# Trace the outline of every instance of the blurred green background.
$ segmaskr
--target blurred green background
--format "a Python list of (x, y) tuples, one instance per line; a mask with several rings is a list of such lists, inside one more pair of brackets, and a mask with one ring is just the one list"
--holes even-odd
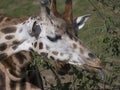
[[(91, 16), (84, 28), (79, 31), (79, 37), (92, 51), (96, 53), (99, 58), (106, 64), (106, 66), (109, 70), (109, 78), (107, 81), (112, 83), (110, 84), (112, 84), (120, 86), (120, 45), (120, 0), (73, 0), (73, 11), (74, 17), (75, 17), (87, 14), (91, 14)], [(30, 16), (39, 15), (40, 11), (39, 0), (0, 0), (0, 13), (11, 17), (15, 17)], [(59, 11), (62, 12), (64, 11), (64, 1), (66, 0), (57, 0), (58, 8)], [(112, 87), (111, 90), (113, 89)]]

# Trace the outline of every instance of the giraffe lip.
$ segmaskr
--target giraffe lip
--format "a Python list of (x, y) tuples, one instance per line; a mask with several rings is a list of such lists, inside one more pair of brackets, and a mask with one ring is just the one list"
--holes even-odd
[(100, 80), (102, 80), (102, 82), (105, 78), (105, 72), (104, 68), (100, 67), (95, 67), (85, 64), (83, 66), (84, 71), (85, 70), (91, 72), (98, 73), (100, 76)]

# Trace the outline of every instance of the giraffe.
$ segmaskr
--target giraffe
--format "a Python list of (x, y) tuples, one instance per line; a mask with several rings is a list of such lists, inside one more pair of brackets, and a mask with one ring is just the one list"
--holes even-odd
[[(2, 49), (0, 53), (3, 53), (1, 57), (1, 63), (2, 61), (1, 70), (3, 70), (4, 65), (5, 66), (8, 67), (10, 62), (12, 62), (17, 59), (20, 61), (21, 60), (30, 60), (31, 62), (31, 59), (24, 57), (28, 55), (25, 54), (27, 52), (24, 52), (16, 53), (23, 50), (25, 51), (28, 51), (28, 49), (32, 50), (38, 53), (38, 54), (47, 56), (47, 57), (59, 62), (69, 63), (70, 64), (79, 66), (80, 65), (92, 67), (95, 69), (102, 69), (102, 67), (101, 63), (98, 58), (94, 55), (87, 49), (83, 46), (82, 45), (76, 37), (76, 31), (73, 30), (74, 27), (73, 22), (78, 24), (79, 19), (75, 19), (77, 20), (72, 22), (72, 17), (65, 15), (56, 14), (56, 10), (54, 13), (54, 9), (56, 8), (53, 8), (55, 4), (55, 0), (51, 1), (51, 8), (50, 12), (49, 9), (47, 7), (46, 2), (42, 2), (41, 7), (41, 13), (39, 17), (35, 18), (30, 18), (26, 21), (21, 24), (24, 25), (20, 27), (25, 30), (30, 30), (29, 33), (23, 32), (29, 36), (24, 39), (27, 40), (27, 44), (24, 40), (24, 42), (17, 42), (17, 44), (15, 43), (11, 46), (14, 46), (15, 44), (15, 53), (13, 49), (12, 52), (8, 53), (7, 55), (12, 56), (10, 55), (14, 54), (11, 58), (13, 59), (8, 58), (8, 56), (7, 57), (3, 57), (5, 52), (8, 52), (9, 48), (7, 46), (8, 50), (6, 51), (5, 47), (4, 49), (4, 45), (2, 46), (1, 44)], [(23, 76), (23, 75), (20, 75), (21, 74), (21, 72), (15, 72), (14, 74), (16, 74), (15, 77), (14, 77), (13, 73), (8, 69), (4, 71), (8, 72), (6, 74), (10, 76), (9, 78), (18, 82), (22, 82), (21, 80)], [(78, 59), (79, 60), (84, 60), (80, 62), (77, 61), (77, 59), (77, 58), (72, 56), (72, 54), (73, 52), (75, 56), (79, 57), (76, 55), (78, 52), (79, 56), (82, 56), (81, 59)], [(70, 1), (66, 0), (66, 8), (70, 9), (67, 7), (70, 6), (71, 6), (71, 0)], [(85, 56), (80, 54), (80, 52), (88, 52), (86, 53), (91, 54), (88, 56), (84, 53), (85, 55)], [(6, 65), (5, 61), (9, 61), (8, 65)], [(0, 29), (3, 30), (1, 35), (5, 36), (3, 34), (4, 29)], [(9, 44), (10, 45), (12, 41), (11, 39), (7, 41), (10, 41)], [(59, 44), (63, 43), (67, 46), (61, 45)], [(68, 61), (70, 60), (74, 59), (73, 60), (75, 59), (75, 61)], [(26, 49), (26, 43), (28, 47)], [(17, 61), (18, 66), (19, 68), (19, 64)], [(19, 75), (21, 76), (20, 77), (16, 77)], [(25, 45), (25, 46), (23, 49), (22, 47)], [(18, 49), (18, 51), (16, 51), (17, 47)], [(21, 56), (23, 57), (19, 60)], [(67, 31), (67, 30), (71, 30), (72, 31)], [(11, 47), (10, 46), (10, 50), (11, 52)], [(1, 76), (4, 78), (4, 75)], [(21, 30), (17, 30), (22, 32)], [(71, 53), (67, 53), (67, 52), (71, 52)], [(18, 26), (21, 25), (20, 23)], [(54, 47), (57, 46), (58, 44), (58, 47)], [(30, 57), (30, 54), (28, 53), (26, 54), (29, 54)], [(68, 10), (64, 11), (67, 12), (67, 11)], [(60, 27), (64, 26), (63, 27), (63, 28)], [(58, 31), (59, 29), (60, 31), (60, 32)], [(27, 62), (26, 62), (27, 64), (29, 63)], [(81, 27), (76, 27), (79, 28)], [(31, 32), (32, 29), (32, 34)], [(20, 85), (22, 84), (17, 84)], [(28, 90), (30, 89), (25, 89)], [(71, 12), (70, 10), (69, 12)], [(27, 26), (26, 24), (27, 22)], [(13, 37), (12, 39), (14, 39)], [(19, 41), (21, 41), (20, 39)], [(66, 41), (70, 41), (68, 42)], [(66, 42), (68, 43), (64, 43)], [(29, 45), (30, 43), (30, 47)], [(19, 46), (20, 44), (20, 48)], [(65, 52), (64, 50), (65, 48)], [(24, 64), (23, 66), (25, 66)], [(17, 70), (19, 71), (19, 69)], [(0, 72), (2, 73), (2, 71)], [(68, 18), (65, 18), (66, 17)], [(61, 25), (63, 26), (60, 26)], [(7, 32), (7, 29), (6, 30)], [(10, 33), (11, 35), (11, 32)], [(54, 35), (55, 34), (57, 35)], [(74, 36), (71, 36), (72, 35)], [(29, 41), (30, 40), (32, 41)], [(22, 44), (23, 43), (25, 44)]]
[[(94, 70), (98, 72), (102, 75), (103, 74), (101, 71), (104, 67), (104, 66), (101, 61), (96, 55), (83, 45), (79, 39), (78, 40), (77, 33), (78, 33), (75, 29), (75, 27), (74, 22), (75, 22), (79, 25), (80, 23), (79, 22), (80, 18), (75, 21), (73, 19), (72, 12), (72, 0), (65, 0), (65, 12), (61, 14), (59, 13), (58, 12), (56, 8), (56, 0), (50, 0), (51, 4), (51, 9), (50, 11), (46, 5), (47, 4), (42, 5), (41, 9), (41, 13), (40, 15), (41, 19), (41, 23), (40, 21), (39, 23), (41, 30), (41, 32), (39, 36), (39, 39), (34, 42), (33, 45), (34, 46), (33, 51), (35, 51), (40, 55), (44, 55), (50, 59), (57, 61), (55, 62), (60, 62), (82, 67), (86, 69), (89, 69)], [(78, 26), (78, 28), (82, 28), (79, 26)], [(103, 79), (103, 76), (102, 77)]]
[[(30, 52), (22, 51), (18, 53), (17, 53), (14, 55), (13, 55), (6, 59), (1, 61), (0, 64), (0, 90), (40, 90), (41, 87), (41, 90), (45, 90), (43, 89), (42, 80), (40, 74), (37, 67), (32, 66), (31, 68), (29, 65), (32, 60), (33, 60), (32, 56)], [(8, 17), (4, 15), (0, 14), (0, 28), (1, 26), (12, 25), (17, 24), (22, 22), (28, 19), (29, 18), (28, 16), (20, 18), (14, 18)], [(25, 73), (27, 72), (25, 71), (29, 71), (27, 75)], [(10, 75), (9, 73), (8, 69), (9, 71), (10, 69)]]
[[(2, 61), (1, 60), (0, 67), (1, 65), (0, 70), (0, 77), (1, 75), (0, 81), (0, 83), (2, 79), (2, 81), (5, 81), (3, 79), (5, 78), (4, 75), (7, 76), (8, 73), (5, 71), (8, 69), (10, 69), (12, 73), (14, 73), (13, 77), (14, 76), (15, 77), (16, 74), (17, 77), (21, 75), (18, 74), (23, 73), (24, 73), (24, 80), (23, 80), (19, 82), (17, 81), (16, 83), (15, 79), (16, 78), (12, 78), (12, 80), (7, 79), (6, 81), (8, 85), (7, 84), (6, 90), (10, 89), (10, 88), (14, 89), (18, 87), (22, 89), (25, 88), (27, 89), (25, 90), (30, 90), (30, 89), (32, 90), (32, 88), (36, 88), (34, 89), (38, 88), (36, 87), (43, 88), (41, 82), (42, 84), (42, 81), (38, 72), (37, 73), (34, 71), (37, 71), (37, 68), (35, 67), (31, 67), (33, 68), (29, 67), (30, 62), (33, 60), (33, 59), (30, 53), (31, 52), (22, 51), (18, 53), (17, 53), (6, 59)], [(0, 27), (2, 26), (14, 24), (17, 24), (24, 21), (25, 20), (26, 20), (30, 17), (15, 18), (7, 17), (4, 15), (0, 14)], [(79, 21), (83, 22), (82, 20), (83, 18), (85, 22), (88, 19), (89, 15), (85, 15), (83, 16), (77, 17), (80, 19), (81, 17), (81, 20), (78, 21), (81, 22)], [(5, 83), (6, 82), (4, 82), (0, 85), (0, 90), (4, 90), (5, 86), (4, 87)], [(25, 77), (25, 70), (31, 70), (30, 73), (33, 73), (28, 75), (30, 76), (26, 75)], [(23, 76), (22, 77), (18, 77), (20, 78), (23, 78)], [(34, 76), (34, 80), (32, 79)], [(76, 22), (74, 22), (75, 25)], [(14, 64), (12, 64), (12, 63), (16, 63)], [(58, 62), (57, 65), (59, 65)], [(57, 69), (59, 69), (58, 66)], [(76, 17), (74, 20), (75, 21)], [(18, 72), (19, 72), (19, 73), (15, 73)], [(10, 62), (11, 64), (10, 66)], [(4, 67), (5, 65), (5, 69)], [(30, 85), (29, 83), (30, 81)], [(85, 18), (86, 17), (88, 18)], [(65, 67), (64, 68), (65, 70)], [(21, 71), (18, 71), (19, 70)], [(63, 70), (62, 71), (63, 73)], [(22, 87), (19, 87), (20, 86)]]
[[(39, 82), (40, 83), (42, 82), (38, 80), (42, 80), (41, 79), (39, 75), (40, 74), (32, 71), (29, 73), (34, 73), (29, 75), (31, 76), (24, 77), (24, 80), (23, 80), (19, 82), (17, 81), (16, 83), (15, 79), (16, 75), (17, 77), (20, 76), (17, 72), (21, 73), (25, 71), (24, 68), (28, 67), (28, 65), (26, 67), (26, 64), (29, 64), (29, 63), (32, 59), (32, 57), (30, 53), (28, 52), (23, 52), (25, 51), (21, 52), (20, 52), (14, 55), (13, 55), (7, 59), (6, 59), (0, 63), (1, 68), (0, 68), (2, 71), (0, 72), (1, 76), (1, 80), (3, 81), (4, 77), (3, 75), (7, 76), (8, 73), (4, 72), (8, 69), (10, 69), (12, 73), (11, 75), (15, 77), (13, 78), (12, 76), (12, 80), (7, 79), (7, 86), (6, 88), (7, 90), (11, 88), (13, 89), (18, 88), (18, 87), (22, 89), (25, 88), (27, 89), (25, 90), (27, 90), (38, 87), (43, 86), (40, 84), (39, 86)], [(0, 15), (0, 22), (1, 20), (0, 27), (2, 27), (8, 25), (9, 25), (13, 24), (11, 25), (17, 24), (23, 22), (23, 21), (28, 19), (28, 17), (18, 18), (20, 19), (16, 18), (12, 18), (12, 19), (8, 17), (3, 16), (5, 15)], [(80, 18), (78, 19), (82, 18), (82, 19), (78, 21), (81, 22), (79, 21), (83, 22), (82, 20), (83, 18), (85, 22), (88, 19), (89, 15), (85, 15), (77, 18)], [(1, 86), (0, 90), (4, 90), (5, 86), (4, 88), (5, 83), (4, 81), (1, 85)], [(15, 65), (13, 64), (10, 65), (10, 63), (15, 63)], [(38, 78), (34, 78), (34, 80), (31, 78), (36, 77)], [(28, 82), (32, 83), (33, 84), (28, 84)], [(30, 66), (28, 70), (31, 70)], [(17, 70), (22, 69), (19, 71)], [(27, 82), (24, 81), (27, 80)], [(74, 24), (76, 23), (75, 21)], [(32, 80), (31, 82), (29, 81)], [(5, 65), (5, 69), (4, 67)], [(23, 75), (22, 77), (23, 79)], [(18, 77), (20, 78), (22, 78), (20, 77)], [(23, 61), (20, 61), (21, 60)], [(22, 87), (19, 87), (20, 86)]]

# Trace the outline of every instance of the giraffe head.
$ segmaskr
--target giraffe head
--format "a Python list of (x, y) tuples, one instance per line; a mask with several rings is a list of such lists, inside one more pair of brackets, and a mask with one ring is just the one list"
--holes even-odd
[(58, 13), (56, 9), (56, 0), (50, 0), (51, 2), (51, 9), (47, 8), (48, 0), (41, 0), (41, 12), (39, 17), (35, 18), (30, 18), (23, 23), (17, 24), (18, 25), (7, 26), (6, 28), (2, 28), (0, 34), (0, 60), (6, 59), (9, 56), (23, 50), (25, 51), (29, 51), (31, 47), (34, 51), (35, 51), (40, 55), (46, 55), (49, 59), (53, 59), (53, 60), (62, 62), (78, 66), (82, 66), (85, 68), (91, 67), (98, 71), (102, 69), (103, 67), (100, 60), (89, 50), (85, 47), (77, 37), (77, 30), (75, 29), (79, 29), (84, 26), (83, 20), (85, 22), (89, 16), (90, 15), (84, 16), (83, 16), (82, 20), (81, 18), (77, 18), (74, 20), (73, 21), (72, 12), (72, 0), (66, 0), (65, 12), (62, 14)]
[[(63, 14), (59, 14), (56, 9), (56, 4), (55, 0), (51, 0), (51, 10), (49, 10), (49, 9), (44, 1), (48, 1), (46, 0), (42, 0), (40, 17), (37, 23), (40, 26), (41, 30), (41, 31), (38, 37), (38, 40), (33, 43), (32, 44), (34, 48), (32, 49), (35, 51), (39, 54), (42, 55), (44, 55), (50, 59), (57, 61), (58, 61), (74, 65), (79, 67), (83, 67), (87, 69), (92, 68), (97, 71), (101, 70), (103, 67), (103, 66), (99, 58), (97, 58), (97, 56), (84, 46), (81, 42), (77, 37), (77, 32), (75, 29), (75, 27), (74, 22), (78, 23), (77, 22), (81, 19), (80, 18), (75, 20), (77, 21), (73, 21), (72, 14), (72, 0), (66, 0), (65, 4), (66, 4), (65, 8), (65, 12)], [(80, 28), (80, 27), (81, 26), (77, 27)]]

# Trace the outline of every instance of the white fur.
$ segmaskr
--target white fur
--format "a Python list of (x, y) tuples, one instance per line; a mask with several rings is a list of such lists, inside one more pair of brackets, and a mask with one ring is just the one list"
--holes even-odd
[(80, 21), (81, 22), (81, 20), (85, 17), (86, 17), (83, 23), (82, 23), (83, 24), (78, 26), (79, 31), (82, 27), (83, 29), (83, 27), (88, 19), (89, 19), (90, 15), (91, 14), (86, 14), (88, 15), (85, 15), (77, 17), (76, 21), (77, 25)]

